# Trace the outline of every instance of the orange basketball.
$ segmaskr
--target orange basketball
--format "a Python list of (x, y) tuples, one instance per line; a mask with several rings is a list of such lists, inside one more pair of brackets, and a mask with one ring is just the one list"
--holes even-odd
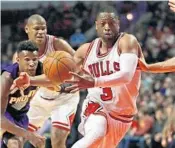
[(64, 51), (54, 51), (47, 55), (47, 56), (43, 63), (43, 69), (44, 73), (49, 79), (55, 83), (60, 84), (64, 82), (64, 80), (67, 80), (72, 78), (72, 75), (68, 73), (71, 71), (74, 72), (76, 68), (76, 66), (75, 61), (74, 61), (72, 56), (68, 53)]

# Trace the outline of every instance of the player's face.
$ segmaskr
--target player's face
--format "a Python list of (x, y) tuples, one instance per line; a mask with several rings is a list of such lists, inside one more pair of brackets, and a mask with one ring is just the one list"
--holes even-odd
[(99, 36), (100, 37), (105, 40), (109, 40), (113, 39), (118, 35), (119, 31), (119, 21), (116, 17), (114, 13), (110, 13), (105, 12), (101, 13), (100, 13), (97, 19), (96, 24), (96, 29)]
[(20, 52), (18, 55), (18, 56), (17, 60), (19, 64), (20, 72), (26, 72), (31, 76), (35, 76), (37, 67), (38, 65), (38, 52), (36, 51), (32, 52), (28, 51), (23, 50), (25, 51)]
[(33, 22), (27, 25), (25, 29), (25, 30), (28, 35), (29, 40), (31, 40), (37, 44), (38, 45), (44, 44), (45, 42), (46, 35), (47, 33), (47, 29), (46, 22), (44, 20), (42, 21), (33, 20)]

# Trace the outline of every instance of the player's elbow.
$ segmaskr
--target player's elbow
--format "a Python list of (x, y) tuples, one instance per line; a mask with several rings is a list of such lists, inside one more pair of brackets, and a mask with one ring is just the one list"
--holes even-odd
[(132, 79), (133, 76), (132, 75), (130, 72), (123, 72), (123, 82), (126, 83), (130, 83)]

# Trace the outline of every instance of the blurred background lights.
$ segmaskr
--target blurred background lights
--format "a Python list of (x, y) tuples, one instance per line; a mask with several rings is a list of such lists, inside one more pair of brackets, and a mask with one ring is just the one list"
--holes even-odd
[(133, 16), (134, 17), (132, 13), (128, 13), (126, 16), (129, 21), (133, 20)]

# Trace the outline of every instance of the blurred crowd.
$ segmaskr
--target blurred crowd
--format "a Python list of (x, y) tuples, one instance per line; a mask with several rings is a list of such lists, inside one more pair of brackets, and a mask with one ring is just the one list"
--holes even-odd
[[(127, 1), (115, 2), (117, 1), (105, 2), (93, 2), (85, 3), (81, 1), (72, 6), (67, 2), (63, 2), (57, 7), (51, 4), (46, 7), (40, 5), (37, 9), (27, 10), (2, 11), (1, 41), (1, 64), (7, 64), (11, 63), (12, 56), (19, 41), (26, 39), (26, 35), (24, 29), (27, 17), (36, 13), (42, 15), (47, 21), (48, 29), (48, 33), (63, 38), (69, 42), (75, 50), (83, 43), (90, 41), (96, 37), (94, 23), (99, 9), (104, 7), (107, 5), (116, 9), (116, 13), (120, 16), (121, 30), (135, 35), (141, 44), (146, 61), (149, 63), (166, 60), (171, 57), (175, 56), (175, 15), (169, 9), (166, 2), (161, 2)], [(174, 73), (164, 74), (156, 74), (142, 73), (142, 82), (139, 96), (137, 100), (138, 112), (134, 120), (130, 130), (122, 141), (120, 147), (123, 148), (135, 147), (142, 148), (146, 147), (153, 148), (162, 148), (162, 131), (168, 117), (172, 115), (171, 113), (175, 99), (175, 77)], [(67, 141), (68, 148), (69, 147), (82, 136), (77, 131), (77, 127), (80, 120), (81, 105), (86, 95), (86, 91), (82, 91), (81, 94), (81, 101), (80, 101), (76, 117), (75, 122), (72, 128), (72, 131)], [(45, 126), (40, 132), (47, 135), (49, 138), (49, 132), (47, 133), (50, 124), (48, 119)], [(164, 147), (168, 147), (168, 145), (164, 145)]]

